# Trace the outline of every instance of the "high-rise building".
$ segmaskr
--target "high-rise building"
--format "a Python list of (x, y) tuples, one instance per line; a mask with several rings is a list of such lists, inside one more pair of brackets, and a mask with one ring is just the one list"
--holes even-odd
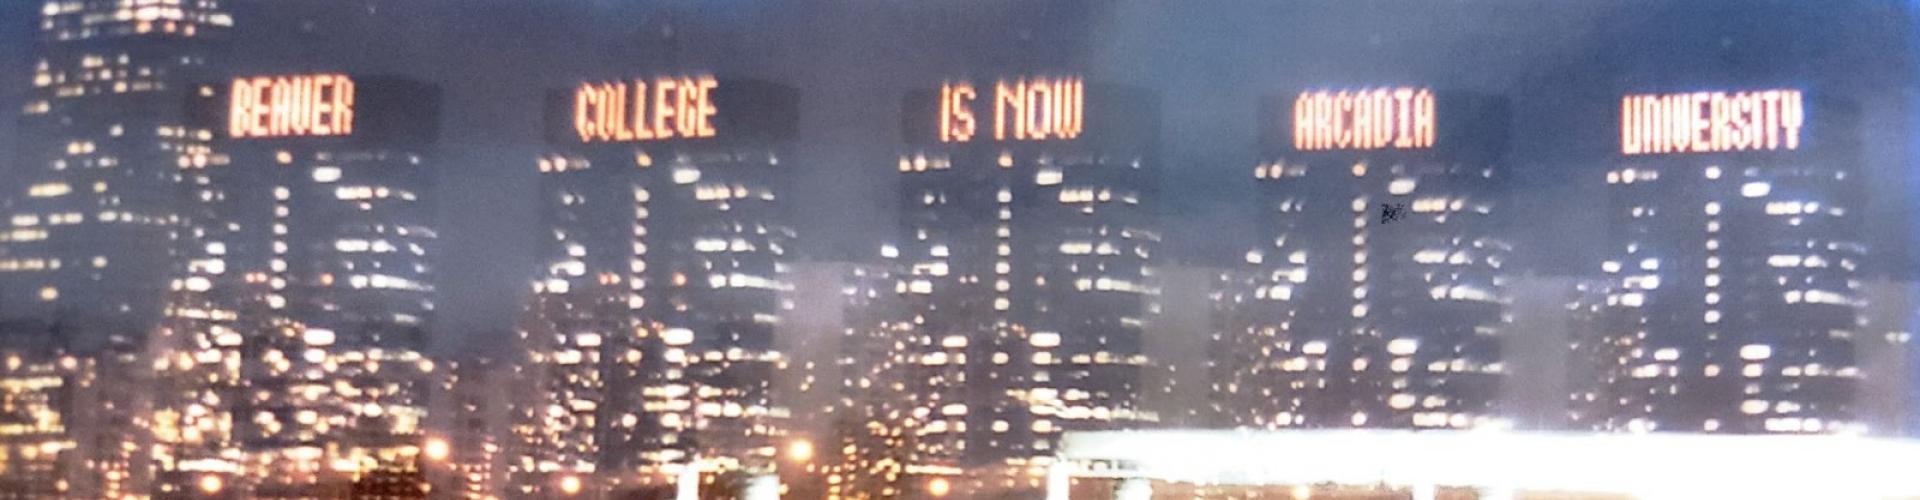
[(433, 363), (424, 354), (433, 317), (435, 232), (432, 157), (438, 129), (438, 89), (427, 85), (395, 79), (324, 74), (244, 76), (195, 86), (194, 119), (217, 132), (218, 153), (181, 158), (181, 167), (200, 176), (191, 186), (194, 244), (181, 252), (186, 271), (174, 284), (176, 317), (157, 344), (164, 355), (155, 365), (162, 388), (154, 409), (163, 490), (182, 491), (212, 475), (230, 482), (230, 488), (258, 497), (294, 497), (369, 488), (392, 490), (416, 479), (429, 393), (436, 387)]
[[(528, 395), (512, 407), (513, 431), (508, 476), (509, 496), (529, 497), (556, 494), (564, 483), (578, 489), (581, 480), (594, 474), (600, 459), (599, 416), (608, 395), (601, 360), (601, 343), (608, 333), (624, 331), (619, 310), (606, 297), (598, 302), (583, 302), (578, 294), (570, 301), (536, 292), (522, 315), (516, 347), (528, 355), (524, 384)], [(540, 293), (550, 289), (551, 281), (537, 285)], [(576, 331), (575, 336), (561, 335), (560, 331)]]
[(1574, 425), (1575, 414), (1584, 414), (1595, 378), (1593, 363), (1604, 358), (1604, 347), (1586, 343), (1592, 339), (1590, 309), (1597, 294), (1591, 293), (1600, 283), (1572, 276), (1549, 276), (1529, 274), (1513, 278), (1509, 285), (1512, 319), (1502, 333), (1502, 350), (1509, 375), (1502, 387), (1502, 410), (1517, 429), (1536, 431), (1564, 430)]
[(785, 185), (795, 166), (790, 153), (797, 130), (797, 92), (778, 84), (697, 74), (589, 83), (550, 96), (547, 119), (550, 151), (539, 159), (547, 267), (536, 282), (523, 337), (535, 359), (530, 368), (551, 399), (531, 415), (541, 433), (534, 460), (549, 479), (529, 478), (523, 484), (584, 486), (569, 477), (592, 473), (609, 483), (584, 485), (593, 488), (645, 487), (662, 479), (660, 471), (697, 463), (704, 471), (757, 473), (770, 469), (786, 412), (771, 401), (773, 374), (782, 357), (773, 343), (786, 288), (785, 265), (795, 234), (789, 225)]
[(0, 321), (0, 459), (0, 489), (10, 495), (31, 498), (65, 498), (81, 492), (101, 492), (100, 480), (109, 478), (93, 473), (80, 446), (92, 444), (88, 427), (102, 424), (93, 404), (101, 393), (95, 360), (67, 353), (58, 346), (59, 326), (35, 320)]
[(776, 401), (797, 416), (789, 426), (790, 435), (783, 449), (782, 478), (790, 496), (810, 498), (896, 498), (915, 485), (905, 484), (907, 429), (901, 425), (913, 412), (907, 398), (907, 366), (920, 361), (912, 347), (918, 338), (901, 302), (904, 280), (892, 263), (803, 262), (794, 264), (791, 275), (790, 311), (783, 317), (777, 343), (787, 357), (778, 379)]
[(1084, 83), (1079, 77), (1010, 76), (991, 80), (946, 82), (938, 91), (912, 92), (905, 103), (906, 151), (900, 156), (902, 228), (899, 243), (885, 251), (906, 266), (906, 299), (920, 337), (912, 381), (915, 470), (928, 474), (953, 474), (980, 467), (999, 467), (1010, 475), (968, 474), (969, 485), (952, 485), (954, 491), (989, 494), (980, 489), (1032, 488), (1062, 431), (1126, 428), (1155, 420), (1142, 406), (1143, 337), (1152, 295), (1150, 264), (1161, 241), (1153, 206), (1159, 166), (1157, 100), (1143, 91)]
[[(1272, 308), (1264, 306), (1267, 287), (1250, 271), (1243, 269), (1225, 269), (1211, 276), (1207, 294), (1211, 307), (1211, 333), (1208, 339), (1208, 402), (1211, 426), (1230, 428), (1275, 428), (1285, 426), (1273, 420), (1284, 412), (1288, 404), (1280, 397), (1288, 392), (1281, 384), (1285, 380), (1278, 373), (1284, 360), (1277, 353), (1285, 340), (1278, 329), (1271, 327), (1272, 319), (1260, 314), (1273, 312)], [(1289, 414), (1285, 425), (1292, 425)]]
[(465, 500), (487, 500), (507, 498), (508, 460), (512, 457), (511, 442), (512, 411), (526, 395), (520, 379), (522, 373), (519, 365), (485, 357), (468, 357), (445, 363), (446, 376), (441, 378), (442, 386), (434, 395), (429, 414), (428, 437), (422, 446), (422, 456), (427, 458), (425, 468), (434, 493)]
[(1504, 104), (1495, 98), (1414, 87), (1369, 87), (1337, 90), (1313, 90), (1273, 97), (1265, 109), (1264, 157), (1250, 174), (1259, 189), (1261, 243), (1244, 256), (1256, 273), (1250, 306), (1257, 336), (1273, 338), (1271, 380), (1256, 383), (1275, 392), (1266, 422), (1269, 427), (1468, 428), (1504, 425), (1496, 409), (1504, 368), (1499, 339), (1507, 297), (1503, 268), (1510, 248), (1493, 219), (1508, 120)]
[(180, 158), (207, 152), (210, 132), (190, 124), (183, 105), (195, 82), (206, 77), (232, 21), (222, 1), (184, 3), (40, 1), (31, 90), (24, 106), (17, 191), (10, 189), (0, 210), (8, 224), (0, 234), (0, 317), (35, 319), (61, 325), (59, 342), (96, 361), (102, 389), (98, 406), (89, 410), (100, 424), (78, 428), (89, 434), (77, 448), (93, 477), (74, 483), (71, 494), (86, 498), (146, 493), (151, 475), (147, 466), (148, 340), (168, 315), (169, 283), (180, 270), (177, 252), (190, 237), (185, 188), (200, 177), (180, 167)]
[(1620, 339), (1608, 334), (1605, 325), (1606, 302), (1614, 285), (1609, 280), (1587, 277), (1574, 282), (1572, 294), (1564, 305), (1566, 325), (1569, 329), (1565, 373), (1567, 377), (1566, 424), (1570, 429), (1580, 431), (1604, 431), (1609, 418), (1618, 412), (1617, 408), (1622, 402), (1607, 395), (1623, 372), (1617, 368), (1629, 362), (1632, 344), (1621, 345)]
[(1860, 294), (1863, 300), (1861, 329), (1863, 333), (1856, 339), (1856, 351), (1863, 378), (1854, 400), (1862, 420), (1870, 433), (1885, 436), (1907, 436), (1920, 429), (1913, 426), (1911, 419), (1920, 402), (1914, 398), (1915, 383), (1912, 377), (1917, 361), (1914, 357), (1914, 328), (1920, 317), (1920, 285), (1910, 282), (1877, 280), (1863, 283)]
[(1, 314), (11, 317), (63, 317), (85, 349), (107, 344), (111, 337), (141, 338), (155, 328), (164, 311), (166, 286), (183, 218), (182, 186), (190, 175), (178, 167), (179, 157), (205, 150), (210, 135), (190, 125), (184, 104), (194, 83), (209, 76), (208, 61), (232, 21), (216, 1), (181, 5), (49, 2), (41, 10), (31, 95), (24, 109), (21, 148), (23, 190), (7, 193), (8, 232), (0, 235)]
[(1146, 369), (1143, 379), (1142, 407), (1158, 416), (1159, 424), (1166, 427), (1187, 428), (1211, 426), (1219, 421), (1210, 397), (1214, 371), (1214, 339), (1221, 335), (1219, 305), (1215, 292), (1227, 269), (1190, 266), (1165, 266), (1158, 268), (1148, 285), (1161, 291), (1157, 302), (1150, 304), (1148, 326), (1142, 345), (1143, 353), (1155, 363)]
[(1859, 277), (1867, 254), (1862, 241), (1863, 185), (1857, 108), (1791, 88), (1749, 91), (1630, 95), (1621, 99), (1621, 157), (1603, 175), (1609, 195), (1606, 209), (1608, 256), (1598, 265), (1610, 284), (1603, 313), (1605, 342), (1624, 352), (1602, 397), (1616, 403), (1601, 427), (1613, 430), (1746, 433), (1852, 433), (1864, 430), (1852, 401), (1861, 375), (1854, 355), (1862, 293)]

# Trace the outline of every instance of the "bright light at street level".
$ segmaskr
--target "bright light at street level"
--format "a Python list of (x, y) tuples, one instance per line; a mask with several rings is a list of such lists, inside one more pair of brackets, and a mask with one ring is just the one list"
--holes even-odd
[(198, 483), (199, 488), (204, 492), (208, 494), (216, 494), (223, 490), (224, 486), (223, 480), (218, 475), (206, 475), (201, 477)]
[(450, 454), (450, 445), (444, 438), (430, 438), (425, 442), (424, 451), (428, 459), (436, 461), (445, 460)]
[(796, 440), (789, 445), (787, 453), (789, 459), (796, 462), (807, 462), (813, 458), (815, 451), (811, 442), (806, 440)]
[(566, 476), (561, 480), (560, 485), (562, 492), (568, 495), (574, 495), (579, 493), (582, 488), (582, 483), (578, 476)]
[(951, 484), (946, 478), (934, 478), (929, 482), (928, 489), (929, 494), (935, 497), (946, 497), (951, 491)]

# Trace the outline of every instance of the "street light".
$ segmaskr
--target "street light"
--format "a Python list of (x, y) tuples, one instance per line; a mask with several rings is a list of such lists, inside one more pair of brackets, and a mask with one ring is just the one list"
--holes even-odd
[(424, 447), (424, 453), (429, 460), (438, 461), (444, 461), (450, 454), (450, 444), (443, 438), (434, 437), (427, 440)]
[(935, 497), (946, 497), (951, 491), (951, 483), (945, 478), (933, 478), (928, 485), (928, 493)]
[(578, 476), (569, 475), (562, 478), (560, 482), (560, 488), (563, 493), (570, 496), (578, 494), (582, 488), (582, 483)]
[(790, 444), (787, 451), (788, 458), (794, 462), (805, 463), (811, 460), (815, 454), (814, 446), (808, 440), (796, 440)]
[(209, 495), (219, 494), (224, 487), (224, 482), (218, 475), (208, 474), (201, 477), (198, 482), (198, 487), (205, 493)]

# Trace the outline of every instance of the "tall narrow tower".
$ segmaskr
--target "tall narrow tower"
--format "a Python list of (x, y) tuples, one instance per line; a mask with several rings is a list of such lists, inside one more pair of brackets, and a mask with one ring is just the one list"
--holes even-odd
[(1149, 279), (1161, 238), (1154, 209), (1158, 168), (1158, 101), (1147, 92), (1088, 83), (1076, 76), (1026, 75), (946, 82), (938, 91), (910, 93), (905, 104), (906, 147), (896, 166), (901, 176), (902, 234), (892, 252), (906, 267), (906, 300), (920, 332), (912, 398), (916, 398), (914, 459), (928, 471), (957, 471), (984, 466), (1010, 466), (1008, 477), (974, 474), (956, 491), (1029, 487), (1064, 431), (1121, 428), (1156, 420), (1143, 406), (1142, 368), (1148, 363), (1141, 342), (1154, 290)]
[(144, 493), (151, 475), (147, 466), (147, 344), (167, 317), (171, 283), (181, 269), (180, 250), (193, 238), (184, 187), (202, 179), (186, 166), (209, 153), (210, 132), (188, 123), (185, 102), (196, 81), (206, 77), (232, 21), (221, 1), (42, 2), (32, 78), (21, 129), (19, 185), (4, 194), (5, 231), (0, 231), (0, 316), (38, 319), (59, 325), (59, 341), (81, 356), (99, 358), (98, 424), (76, 430), (76, 451), (94, 473), (71, 487), (77, 496), (101, 497)]
[(1620, 99), (1621, 155), (1612, 167), (1588, 182), (1606, 182), (1609, 254), (1598, 266), (1612, 286), (1604, 302), (1604, 340), (1623, 352), (1610, 367), (1614, 383), (1599, 397), (1613, 405), (1600, 427), (1614, 430), (1747, 433), (1851, 433), (1864, 430), (1851, 399), (1861, 376), (1855, 359), (1856, 337), (1864, 334), (1858, 322), (1866, 293), (1860, 281), (1865, 259), (1859, 111), (1850, 104), (1796, 89), (1628, 95)]
[(1504, 369), (1496, 336), (1507, 305), (1503, 267), (1510, 249), (1492, 221), (1507, 115), (1498, 99), (1408, 86), (1310, 90), (1275, 97), (1266, 108), (1265, 156), (1250, 176), (1259, 185), (1264, 239), (1244, 257), (1257, 273), (1248, 324), (1235, 329), (1235, 334), (1258, 337), (1268, 363), (1254, 387), (1271, 392), (1270, 407), (1257, 410), (1265, 427), (1441, 429), (1500, 425), (1494, 407)]
[(618, 489), (657, 487), (658, 472), (695, 463), (707, 471), (761, 473), (771, 467), (786, 411), (773, 403), (772, 377), (782, 357), (773, 341), (781, 315), (787, 256), (796, 237), (788, 219), (786, 186), (796, 167), (791, 152), (796, 134), (799, 93), (786, 86), (760, 81), (684, 74), (586, 83), (550, 96), (547, 119), (550, 151), (538, 160), (543, 200), (542, 233), (547, 264), (536, 282), (522, 336), (533, 358), (532, 375), (551, 396), (536, 411), (531, 461), (541, 464), (540, 472), (515, 480), (522, 495), (544, 490), (575, 474), (597, 472), (617, 483), (603, 486)]

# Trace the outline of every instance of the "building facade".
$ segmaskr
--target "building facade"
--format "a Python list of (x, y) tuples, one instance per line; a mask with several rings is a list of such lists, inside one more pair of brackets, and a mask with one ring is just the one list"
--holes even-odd
[(795, 415), (782, 451), (781, 476), (790, 496), (812, 498), (899, 498), (919, 485), (910, 484), (906, 475), (908, 430), (902, 425), (914, 411), (907, 396), (909, 367), (920, 359), (912, 355), (917, 337), (902, 302), (905, 283), (899, 267), (888, 261), (869, 263), (837, 262), (802, 262), (792, 265), (789, 314), (782, 320), (778, 343), (787, 358), (780, 372), (775, 399)]
[(425, 354), (434, 311), (434, 257), (437, 253), (432, 157), (438, 126), (438, 89), (403, 80), (323, 73), (242, 77), (198, 85), (191, 110), (202, 127), (217, 130), (218, 153), (181, 159), (181, 166), (205, 179), (191, 184), (194, 244), (180, 252), (186, 269), (173, 284), (176, 313), (156, 345), (167, 355), (156, 361), (155, 439), (159, 444), (161, 489), (184, 492), (213, 476), (227, 482), (231, 491), (262, 498), (351, 491), (355, 482), (379, 474), (398, 483), (417, 483), (417, 469), (428, 395), (434, 388), (435, 365)]
[(1605, 300), (1603, 341), (1621, 351), (1603, 398), (1613, 407), (1600, 426), (1606, 430), (1745, 433), (1850, 433), (1864, 431), (1852, 402), (1861, 375), (1855, 355), (1861, 297), (1860, 269), (1864, 260), (1858, 110), (1844, 103), (1789, 89), (1630, 95), (1621, 100), (1622, 157), (1606, 172), (1609, 257), (1599, 264), (1611, 287)]
[(422, 446), (422, 456), (427, 458), (425, 468), (434, 493), (465, 500), (487, 500), (507, 498), (510, 461), (514, 456), (513, 411), (528, 399), (521, 365), (492, 358), (473, 356), (449, 361), (445, 363), (446, 376), (439, 378), (442, 387), (434, 393), (429, 413), (428, 437)]
[(1504, 103), (1487, 97), (1412, 87), (1373, 87), (1342, 90), (1311, 90), (1272, 98), (1268, 104), (1263, 161), (1252, 169), (1262, 216), (1262, 242), (1244, 256), (1255, 273), (1248, 316), (1255, 323), (1240, 334), (1263, 338), (1267, 379), (1252, 382), (1269, 405), (1253, 411), (1254, 421), (1268, 427), (1454, 429), (1505, 425), (1496, 406), (1504, 370), (1499, 347), (1507, 297), (1503, 268), (1511, 249), (1493, 221), (1508, 119)]
[(606, 83), (590, 83), (550, 96), (548, 112), (551, 151), (538, 160), (545, 200), (542, 226), (549, 264), (535, 284), (523, 337), (534, 357), (530, 368), (550, 401), (532, 413), (537, 431), (533, 472), (518, 484), (527, 492), (590, 473), (606, 483), (588, 486), (617, 489), (657, 487), (663, 472), (696, 463), (704, 472), (770, 472), (786, 412), (772, 401), (774, 371), (782, 357), (773, 343), (787, 287), (785, 262), (796, 234), (787, 221), (785, 194), (797, 124), (798, 93), (770, 82), (717, 79), (708, 75), (677, 75)]
[(21, 125), (19, 190), (6, 193), (3, 211), (8, 225), (0, 235), (0, 317), (29, 319), (62, 325), (57, 343), (95, 361), (102, 391), (88, 414), (100, 422), (76, 429), (89, 433), (75, 450), (89, 470), (84, 480), (70, 481), (71, 494), (90, 498), (147, 492), (152, 476), (147, 462), (149, 395), (149, 342), (170, 316), (170, 284), (182, 270), (178, 254), (191, 238), (192, 221), (184, 187), (204, 179), (180, 166), (180, 159), (209, 152), (210, 131), (190, 124), (184, 102), (198, 80), (208, 77), (234, 22), (221, 1), (186, 4), (47, 2), (40, 7), (31, 81)]
[(1868, 280), (1861, 286), (1865, 303), (1861, 309), (1863, 334), (1857, 339), (1856, 351), (1863, 378), (1855, 398), (1863, 422), (1870, 434), (1893, 437), (1911, 436), (1916, 430), (1911, 421), (1917, 399), (1913, 396), (1915, 388), (1913, 376), (1915, 367), (1913, 329), (1916, 321), (1920, 321), (1920, 304), (1914, 300), (1920, 296), (1920, 288), (1913, 282), (1882, 280)]
[(1037, 485), (1037, 473), (1063, 431), (1126, 427), (1156, 420), (1142, 405), (1143, 336), (1153, 290), (1148, 284), (1160, 238), (1153, 209), (1159, 165), (1157, 100), (1142, 91), (1089, 84), (1077, 77), (1026, 76), (978, 82), (949, 81), (939, 91), (910, 93), (905, 106), (906, 152), (899, 157), (902, 233), (887, 253), (907, 268), (906, 300), (921, 338), (911, 398), (915, 398), (913, 461), (925, 475), (952, 475), (979, 467), (997, 468), (1007, 475), (969, 474), (965, 491), (976, 493)]

